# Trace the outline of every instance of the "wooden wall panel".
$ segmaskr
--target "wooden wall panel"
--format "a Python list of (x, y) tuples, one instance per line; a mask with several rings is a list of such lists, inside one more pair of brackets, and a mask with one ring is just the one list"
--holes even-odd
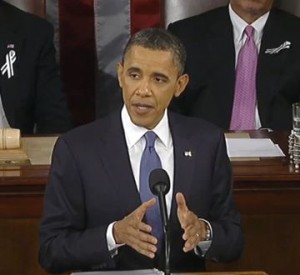
[(257, 270), (262, 270), (271, 275), (279, 275), (300, 274), (299, 254), (300, 240), (299, 234), (300, 230), (300, 215), (294, 215), (285, 214), (277, 215), (259, 215), (242, 215), (242, 221), (245, 238), (245, 247), (244, 252), (240, 260), (230, 263), (223, 264), (217, 263), (208, 263), (208, 271), (223, 271), (246, 270), (254, 271)]
[(19, 274), (26, 275), (42, 275), (47, 274), (40, 267), (38, 263), (38, 237), (39, 219), (0, 219), (0, 274), (6, 274), (15, 275)]

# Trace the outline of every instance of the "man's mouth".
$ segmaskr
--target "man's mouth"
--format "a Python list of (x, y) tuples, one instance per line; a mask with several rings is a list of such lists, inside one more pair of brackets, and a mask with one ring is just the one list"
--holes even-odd
[(136, 112), (140, 113), (141, 114), (147, 113), (148, 112), (152, 110), (153, 108), (150, 104), (140, 103), (136, 103), (132, 104), (132, 105)]

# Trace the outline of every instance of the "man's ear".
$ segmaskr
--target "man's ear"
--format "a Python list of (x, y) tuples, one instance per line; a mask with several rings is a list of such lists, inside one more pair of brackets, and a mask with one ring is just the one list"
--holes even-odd
[(120, 63), (118, 63), (117, 66), (117, 72), (118, 80), (120, 88), (122, 88), (122, 81), (123, 69), (123, 65)]
[(177, 79), (176, 90), (174, 96), (177, 97), (181, 95), (181, 94), (185, 89), (189, 81), (189, 77), (188, 74), (184, 74), (182, 75)]

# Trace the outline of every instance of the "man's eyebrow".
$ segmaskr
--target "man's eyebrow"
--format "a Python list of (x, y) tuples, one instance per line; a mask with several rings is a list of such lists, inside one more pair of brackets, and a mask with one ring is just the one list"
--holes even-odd
[(130, 72), (128, 73), (133, 72), (141, 72), (141, 69), (137, 67), (129, 67), (127, 70), (127, 72)]
[[(141, 73), (143, 71), (138, 67), (132, 66), (133, 67), (129, 67), (127, 70), (127, 73), (133, 73), (133, 72), (137, 73)], [(169, 78), (166, 74), (159, 72), (153, 72), (152, 75), (153, 77), (157, 77), (162, 78), (168, 80)]]
[(154, 71), (153, 76), (162, 78), (167, 79), (168, 79), (170, 78), (166, 75), (162, 73), (156, 72), (155, 73)]

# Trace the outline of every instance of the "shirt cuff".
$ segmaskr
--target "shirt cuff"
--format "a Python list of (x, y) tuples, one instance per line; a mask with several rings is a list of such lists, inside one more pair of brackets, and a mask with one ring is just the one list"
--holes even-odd
[(118, 254), (118, 249), (119, 247), (125, 245), (123, 244), (116, 244), (115, 240), (113, 236), (113, 227), (116, 222), (114, 222), (110, 224), (109, 225), (106, 232), (107, 245), (108, 249), (110, 252), (112, 257), (113, 257)]
[(207, 252), (209, 249), (211, 245), (213, 236), (213, 233), (211, 225), (207, 220), (200, 218), (198, 219), (202, 221), (209, 227), (211, 235), (211, 239), (210, 240), (200, 241), (195, 250), (195, 253), (199, 256), (204, 257)]

